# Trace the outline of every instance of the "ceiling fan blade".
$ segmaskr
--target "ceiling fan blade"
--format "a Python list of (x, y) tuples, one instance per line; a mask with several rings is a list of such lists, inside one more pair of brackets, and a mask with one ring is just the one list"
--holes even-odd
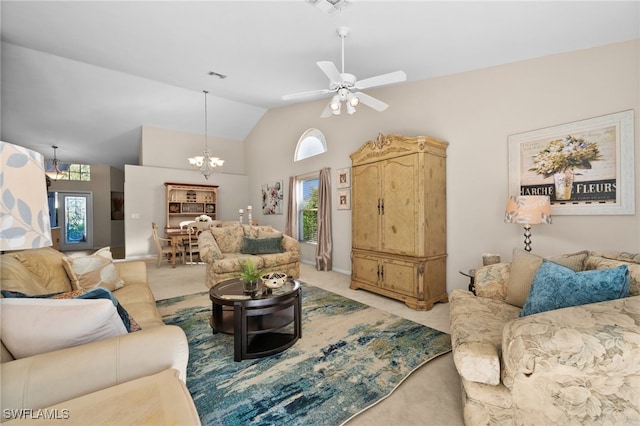
[(318, 89), (320, 90), (315, 90), (297, 93), (293, 94), (284, 95), (280, 98), (283, 100), (288, 100), (303, 97), (315, 95), (319, 95), (329, 93), (333, 91), (329, 89)]
[(373, 97), (362, 92), (357, 92), (353, 94), (358, 98), (361, 103), (370, 107), (375, 110), (379, 111), (383, 111), (388, 108), (388, 104), (385, 103)]
[(384, 74), (369, 78), (361, 80), (356, 82), (354, 87), (357, 89), (364, 89), (383, 85), (400, 82), (406, 81), (407, 75), (402, 71), (396, 71), (390, 73)]
[(334, 114), (333, 113), (330, 107), (331, 103), (332, 102), (329, 102), (323, 111), (320, 116), (322, 118), (327, 118)]
[(320, 69), (324, 72), (332, 83), (341, 83), (343, 80), (341, 75), (334, 63), (329, 61), (320, 61), (316, 63)]

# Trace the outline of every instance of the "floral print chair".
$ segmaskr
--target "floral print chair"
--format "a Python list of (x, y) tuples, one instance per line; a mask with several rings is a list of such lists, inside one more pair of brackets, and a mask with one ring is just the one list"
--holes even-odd
[(527, 297), (508, 287), (523, 276), (534, 277), (537, 266), (515, 260), (527, 256), (514, 252), (513, 262), (490, 265), (477, 270), (475, 280), (477, 296), (465, 290), (454, 290), (450, 295), (450, 316), (454, 363), (461, 377), (465, 423), (470, 425), (485, 424), (640, 424), (640, 255), (620, 252), (598, 253), (587, 251), (552, 259), (577, 271), (606, 269), (627, 265), (629, 297), (553, 310), (521, 317), (522, 303)]

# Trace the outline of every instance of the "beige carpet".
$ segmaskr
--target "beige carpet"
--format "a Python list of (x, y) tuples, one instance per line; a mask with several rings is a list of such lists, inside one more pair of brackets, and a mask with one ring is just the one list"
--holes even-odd
[[(350, 426), (402, 425), (463, 425), (460, 386), (460, 381), (454, 366), (451, 353), (431, 361), (411, 375), (386, 399), (355, 417), (346, 424)], [(448, 304), (436, 304), (431, 311), (416, 311), (399, 302), (361, 290), (349, 290), (350, 276), (335, 272), (318, 272), (312, 265), (301, 264), (301, 280), (313, 285), (444, 332), (449, 332), (449, 313)], [(207, 289), (204, 283), (205, 265), (177, 265), (175, 269), (165, 262), (158, 269), (154, 259), (147, 261), (150, 286), (157, 300), (200, 292)]]

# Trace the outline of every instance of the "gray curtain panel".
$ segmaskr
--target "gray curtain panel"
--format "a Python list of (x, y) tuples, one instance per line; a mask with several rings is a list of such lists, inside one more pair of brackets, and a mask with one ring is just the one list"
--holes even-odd
[(328, 271), (332, 270), (332, 247), (331, 212), (331, 195), (330, 168), (323, 168), (320, 172), (319, 178), (318, 197), (318, 223), (317, 236), (318, 240), (316, 252), (316, 269), (321, 270)]

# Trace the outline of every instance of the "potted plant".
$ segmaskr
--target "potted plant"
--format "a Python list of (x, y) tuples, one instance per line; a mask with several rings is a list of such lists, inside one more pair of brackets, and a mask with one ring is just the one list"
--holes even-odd
[(529, 170), (542, 175), (545, 179), (553, 175), (555, 184), (555, 194), (557, 200), (570, 200), (571, 194), (574, 179), (575, 169), (592, 169), (591, 162), (602, 159), (597, 142), (588, 142), (581, 138), (577, 138), (569, 135), (561, 139), (550, 141), (546, 147), (533, 158), (533, 165)]
[(244, 291), (251, 293), (256, 292), (258, 288), (258, 281), (262, 274), (267, 270), (259, 269), (253, 261), (247, 259), (244, 261), (239, 259), (240, 271), (239, 276), (244, 284)]

